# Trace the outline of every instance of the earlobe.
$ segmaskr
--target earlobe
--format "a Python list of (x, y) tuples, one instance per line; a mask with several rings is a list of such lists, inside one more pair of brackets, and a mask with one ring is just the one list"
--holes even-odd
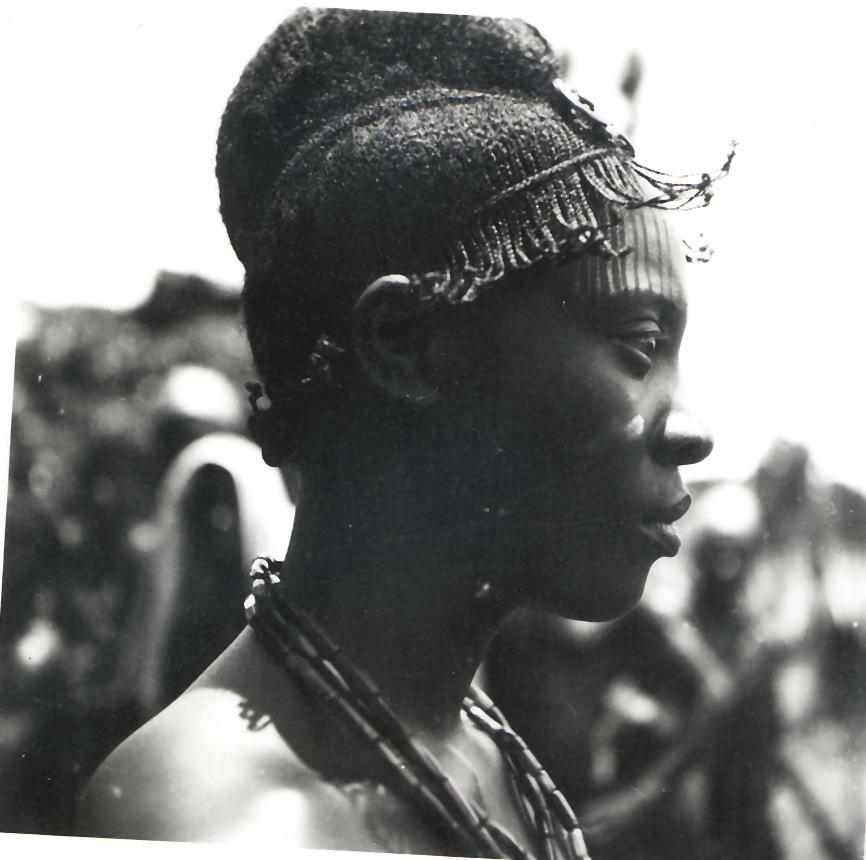
[(417, 290), (405, 276), (389, 275), (378, 279), (370, 284), (356, 301), (352, 312), (353, 346), (361, 366), (374, 384), (394, 397), (415, 402), (430, 401), (439, 393), (429, 376), (426, 358), (430, 343), (429, 312), (420, 299)]

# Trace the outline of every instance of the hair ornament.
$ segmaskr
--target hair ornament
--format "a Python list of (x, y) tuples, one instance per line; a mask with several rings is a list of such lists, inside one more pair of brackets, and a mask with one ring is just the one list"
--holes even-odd
[(596, 177), (587, 177), (593, 185), (599, 178), (607, 187), (604, 191), (618, 190), (622, 199), (618, 202), (631, 207), (645, 206), (662, 209), (684, 209), (699, 208), (708, 205), (714, 194), (714, 183), (729, 173), (737, 144), (734, 140), (723, 166), (717, 172), (674, 176), (645, 166), (634, 161), (635, 151), (629, 140), (596, 113), (594, 104), (569, 87), (561, 77), (552, 81), (554, 102), (579, 134), (593, 134), (601, 146), (606, 142), (617, 150), (616, 157), (628, 161), (632, 170), (656, 193), (648, 197), (642, 192), (632, 198), (627, 190), (628, 182), (623, 183), (618, 166), (603, 154), (597, 161)]
[(576, 92), (561, 78), (555, 78), (552, 83), (555, 94), (554, 99), (567, 118), (577, 123), (581, 130), (595, 130), (602, 133), (604, 137), (610, 140), (626, 152), (629, 158), (633, 158), (635, 154), (634, 148), (625, 135), (615, 130), (611, 124), (599, 117), (593, 103)]
[(265, 394), (263, 386), (259, 382), (253, 381), (249, 381), (245, 383), (245, 387), (249, 394), (248, 399), (253, 414), (259, 414), (268, 411), (272, 405), (269, 397)]
[(335, 363), (345, 354), (345, 350), (334, 343), (328, 335), (323, 334), (318, 337), (314, 347), (307, 359), (304, 372), (300, 379), (300, 386), (315, 387), (325, 385), (333, 379)]
[(704, 238), (703, 234), (699, 234), (697, 241), (699, 244), (692, 246), (687, 240), (682, 240), (686, 249), (685, 258), (688, 263), (708, 263), (714, 254), (714, 250)]

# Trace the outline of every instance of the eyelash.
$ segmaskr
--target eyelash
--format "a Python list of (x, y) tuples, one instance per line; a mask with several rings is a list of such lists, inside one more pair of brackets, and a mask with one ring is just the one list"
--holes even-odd
[(663, 331), (656, 326), (652, 328), (643, 328), (639, 330), (621, 332), (615, 336), (626, 348), (626, 356), (636, 373), (640, 376), (646, 375), (652, 367), (655, 359), (660, 349), (669, 338)]

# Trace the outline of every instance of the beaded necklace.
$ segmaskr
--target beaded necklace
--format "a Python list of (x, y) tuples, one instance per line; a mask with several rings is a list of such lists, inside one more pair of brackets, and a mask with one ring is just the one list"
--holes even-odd
[[(267, 650), (290, 674), (321, 700), (360, 740), (370, 746), (384, 763), (390, 786), (408, 802), (428, 824), (445, 828), (470, 856), (534, 860), (534, 856), (521, 846), (504, 828), (489, 819), (482, 809), (454, 786), (422, 743), (408, 734), (371, 680), (351, 663), (320, 626), (288, 603), (279, 590), (282, 563), (266, 557), (255, 558), (251, 569), (252, 593), (244, 603), (248, 621)], [(541, 764), (485, 693), (473, 685), (462, 705), (462, 712), (499, 746), (521, 799), (520, 810), (541, 845), (541, 860), (590, 860), (576, 816)]]

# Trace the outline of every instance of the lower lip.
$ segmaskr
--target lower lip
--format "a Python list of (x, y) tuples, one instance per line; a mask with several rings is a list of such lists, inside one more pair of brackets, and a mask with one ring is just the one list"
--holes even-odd
[(663, 555), (672, 557), (676, 555), (680, 548), (681, 544), (681, 540), (676, 525), (672, 523), (654, 522), (647, 522), (640, 525), (641, 531), (661, 550)]

